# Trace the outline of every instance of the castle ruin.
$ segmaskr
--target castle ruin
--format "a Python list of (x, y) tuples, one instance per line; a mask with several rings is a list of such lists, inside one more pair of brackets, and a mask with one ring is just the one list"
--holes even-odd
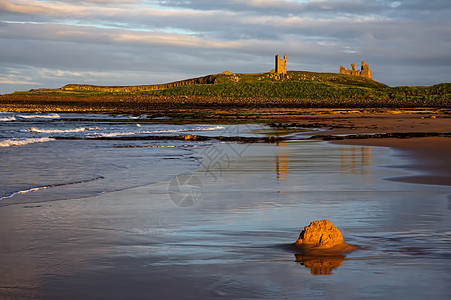
[(340, 66), (340, 74), (344, 74), (358, 76), (369, 78), (371, 78), (372, 73), (370, 69), (369, 70), (369, 65), (367, 64), (363, 61), (361, 61), (361, 70), (355, 70), (355, 63), (352, 63), (351, 65), (352, 69), (346, 69), (342, 66)]
[(283, 59), (280, 58), (280, 55), (276, 55), (275, 58), (275, 70), (274, 70), (276, 74), (286, 74), (287, 72), (287, 54), (286, 56), (285, 54)]

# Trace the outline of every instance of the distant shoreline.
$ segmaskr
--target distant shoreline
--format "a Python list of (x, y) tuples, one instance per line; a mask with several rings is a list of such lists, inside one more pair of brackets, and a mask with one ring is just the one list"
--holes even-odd
[(339, 108), (343, 109), (384, 108), (398, 109), (403, 108), (451, 108), (451, 83), (443, 83), (430, 86), (409, 86), (391, 87), (368, 78), (344, 74), (297, 71), (289, 71), (285, 74), (265, 73), (246, 74), (226, 72), (164, 84), (135, 86), (98, 86), (86, 84), (69, 84), (58, 89), (36, 89), (25, 92), (17, 92), (0, 96), (0, 111), (81, 112), (142, 114), (157, 111), (180, 110), (192, 109), (197, 110), (270, 109), (308, 109)]

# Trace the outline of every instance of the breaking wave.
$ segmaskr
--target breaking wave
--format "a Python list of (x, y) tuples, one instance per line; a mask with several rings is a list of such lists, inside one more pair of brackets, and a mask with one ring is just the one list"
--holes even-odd
[(28, 145), (26, 144), (39, 143), (52, 141), (55, 139), (51, 138), (43, 137), (45, 138), (36, 138), (16, 139), (9, 139), (0, 141), (0, 147), (4, 147), (21, 146)]
[(43, 114), (25, 115), (18, 115), (16, 116), (25, 119), (35, 119), (33, 118), (42, 119), (56, 119), (61, 118), (59, 114), (54, 113), (50, 114)]
[(16, 117), (14, 116), (10, 116), (8, 117), (0, 117), (0, 122), (15, 121), (16, 119)]
[(39, 133), (72, 133), (83, 132), (87, 130), (96, 130), (99, 128), (88, 128), (82, 127), (74, 129), (63, 130), (59, 129), (40, 129), (33, 127), (29, 129), (30, 132)]
[(106, 137), (112, 137), (123, 136), (141, 134), (148, 134), (169, 133), (189, 132), (198, 131), (212, 131), (225, 129), (225, 127), (221, 126), (216, 126), (212, 127), (198, 127), (191, 129), (184, 129), (164, 130), (144, 131), (122, 132), (103, 133), (99, 133), (99, 136)]

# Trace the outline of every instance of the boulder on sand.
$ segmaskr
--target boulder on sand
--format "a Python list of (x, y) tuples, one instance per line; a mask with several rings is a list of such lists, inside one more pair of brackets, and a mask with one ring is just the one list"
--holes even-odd
[(294, 245), (298, 248), (302, 249), (305, 252), (334, 252), (341, 253), (353, 251), (356, 247), (345, 242), (341, 233), (329, 220), (325, 219), (312, 222), (308, 226), (304, 227), (304, 229), (300, 234), (297, 240)]

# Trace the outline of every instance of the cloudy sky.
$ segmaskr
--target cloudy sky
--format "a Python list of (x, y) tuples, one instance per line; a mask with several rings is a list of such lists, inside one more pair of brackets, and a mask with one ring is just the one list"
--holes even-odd
[(362, 59), (369, 64), (375, 80), (391, 85), (426, 85), (451, 81), (451, 0), (251, 0), (191, 0), (63, 0), (59, 1), (41, 0), (0, 0), (0, 94), (40, 87), (56, 88), (69, 83), (84, 83), (104, 85), (150, 84), (167, 82), (226, 71), (237, 72), (266, 72), (273, 68), (275, 54), (288, 55), (288, 69), (325, 72), (338, 72), (340, 64), (347, 67), (354, 62), (359, 66)]

